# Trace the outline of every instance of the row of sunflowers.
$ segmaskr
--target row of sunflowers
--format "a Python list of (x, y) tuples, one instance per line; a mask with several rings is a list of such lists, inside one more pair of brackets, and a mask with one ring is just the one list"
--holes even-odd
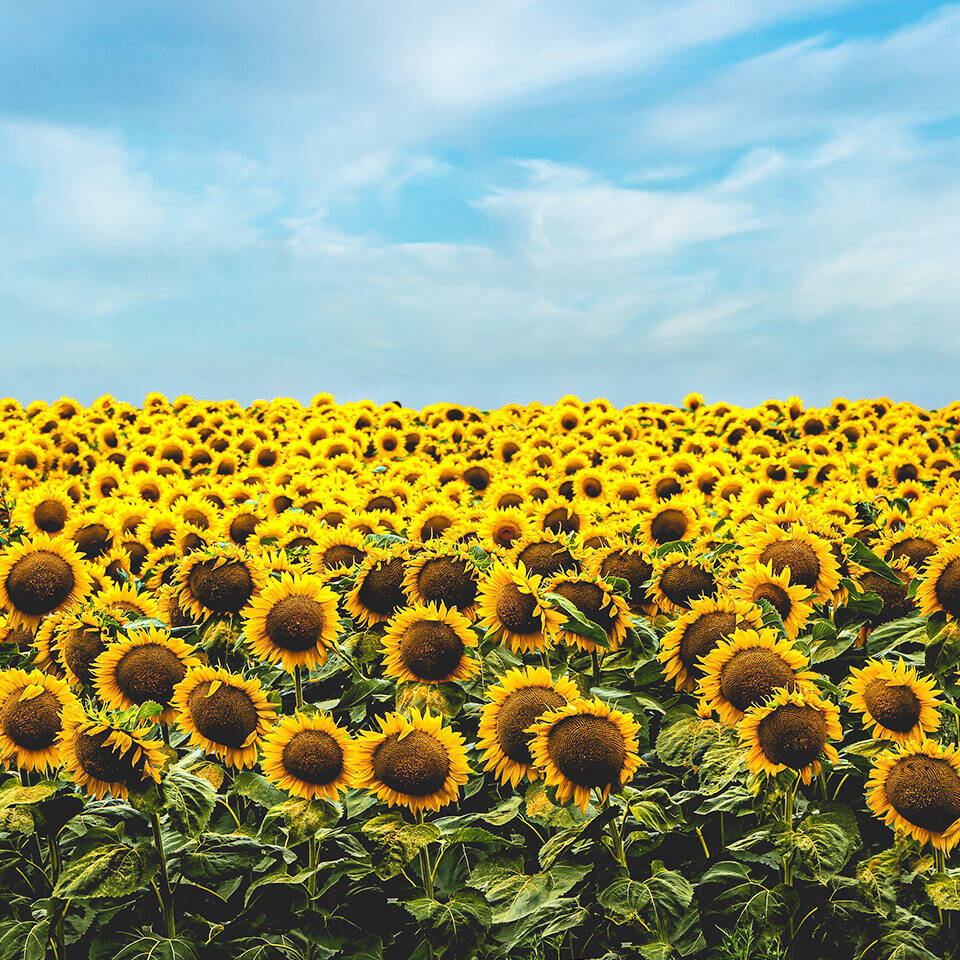
[(954, 957), (960, 874), (948, 861), (960, 838), (960, 629), (960, 403), (934, 412), (880, 398), (809, 409), (797, 398), (746, 409), (689, 395), (679, 407), (574, 399), (481, 411), (462, 405), (336, 404), (329, 395), (242, 405), (149, 394), (140, 408), (105, 396), (91, 404), (0, 401), (0, 772), (0, 960), (62, 958), (601, 958)]

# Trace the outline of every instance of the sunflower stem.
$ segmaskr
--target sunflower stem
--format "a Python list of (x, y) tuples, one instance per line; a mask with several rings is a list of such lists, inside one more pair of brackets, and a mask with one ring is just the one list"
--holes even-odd
[(165, 746), (170, 747), (170, 738), (169, 727), (166, 722), (160, 722), (160, 729), (163, 742)]
[[(57, 958), (65, 958), (66, 954), (65, 948), (63, 918), (66, 906), (54, 898), (51, 902), (50, 912), (53, 917), (53, 936), (56, 947)], [(62, 861), (57, 832), (51, 829), (47, 835), (51, 873), (51, 887), (55, 888), (59, 878), (62, 867)]]
[(601, 661), (595, 648), (591, 650), (592, 670), (592, 678), (595, 686), (600, 686), (600, 671)]
[(167, 865), (163, 843), (159, 815), (155, 812), (150, 815), (154, 841), (160, 861), (159, 886), (165, 932), (168, 939), (173, 939), (176, 935), (176, 929), (175, 918)]
[[(434, 889), (433, 878), (429, 856), (426, 847), (420, 847), (419, 852), (419, 858), (423, 888), (426, 895), (430, 900), (434, 899)], [(423, 825), (424, 821), (422, 810), (418, 810), (416, 816), (417, 824)]]
[[(617, 822), (617, 818), (613, 817), (608, 821), (607, 830), (612, 842), (614, 856), (619, 865), (623, 868), (625, 875), (629, 878), (629, 869), (622, 840), (622, 836)], [(600, 807), (601, 812), (605, 810), (609, 804), (609, 793), (602, 801)]]
[(294, 668), (294, 682), (295, 692), (296, 710), (299, 711), (303, 709), (304, 702), (303, 700), (302, 679), (301, 668), (298, 663)]

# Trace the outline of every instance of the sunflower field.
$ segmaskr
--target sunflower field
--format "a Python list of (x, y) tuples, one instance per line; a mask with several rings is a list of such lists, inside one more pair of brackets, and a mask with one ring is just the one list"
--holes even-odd
[(576, 399), (483, 411), (451, 403), (424, 408), (283, 398), (250, 406), (149, 394), (140, 408), (105, 396), (91, 404), (0, 401), (0, 960), (222, 960), (496, 960), (841, 958), (851, 960), (943, 960), (960, 950), (960, 867), (950, 863), (960, 836), (960, 403), (932, 411), (880, 398), (809, 409), (797, 398), (746, 409), (689, 395), (679, 407)]

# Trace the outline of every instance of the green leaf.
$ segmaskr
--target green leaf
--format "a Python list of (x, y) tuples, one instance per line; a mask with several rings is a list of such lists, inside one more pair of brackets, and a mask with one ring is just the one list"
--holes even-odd
[(231, 786), (231, 794), (244, 796), (260, 807), (270, 808), (284, 802), (288, 799), (288, 795), (280, 790), (259, 774), (252, 771), (246, 770), (237, 774)]
[(404, 906), (418, 921), (418, 931), (432, 947), (434, 956), (465, 960), (475, 955), (492, 923), (492, 909), (481, 893), (471, 889), (462, 889), (443, 902), (427, 898), (421, 898), (404, 902)]
[(24, 942), (23, 955), (23, 960), (44, 960), (50, 938), (53, 917), (47, 916), (32, 926)]
[(195, 842), (193, 849), (185, 850), (181, 855), (181, 872), (188, 879), (203, 883), (227, 880), (248, 870), (263, 869), (265, 865), (276, 864), (283, 861), (286, 853), (292, 860), (294, 855), (282, 847), (264, 844), (248, 837), (237, 835), (203, 834)]
[(960, 910), (960, 869), (952, 869), (945, 872), (935, 874), (924, 886), (928, 896), (938, 909), (952, 911)]
[(562, 625), (564, 629), (590, 640), (598, 646), (604, 648), (609, 647), (609, 639), (606, 632), (602, 627), (585, 617), (572, 602), (556, 593), (546, 593), (543, 598), (566, 613), (568, 620)]
[(695, 717), (688, 717), (663, 726), (656, 739), (655, 748), (658, 757), (663, 763), (673, 766), (690, 766), (698, 762), (708, 748), (720, 739), (720, 726), (712, 720)]
[(54, 897), (64, 899), (77, 899), (128, 896), (142, 889), (158, 873), (159, 861), (155, 848), (150, 841), (131, 846), (126, 844), (110, 844), (99, 847), (66, 864), (53, 892)]
[(374, 843), (371, 858), (376, 873), (382, 879), (388, 879), (399, 874), (410, 861), (425, 847), (441, 838), (441, 830), (434, 824), (412, 824), (407, 822), (398, 814), (381, 814), (364, 823), (362, 830)]
[(862, 541), (852, 537), (847, 537), (844, 542), (847, 546), (847, 555), (849, 559), (893, 583), (900, 585), (902, 581), (900, 579), (891, 567), (878, 557)]
[(215, 792), (212, 785), (205, 779), (196, 776), (177, 766), (172, 766), (164, 777), (161, 787), (165, 810), (173, 828), (188, 837), (194, 837), (203, 832), (210, 820), (215, 805)]
[(569, 891), (590, 872), (591, 866), (567, 865), (555, 865), (549, 870), (530, 875), (501, 867), (494, 867), (488, 870), (482, 864), (471, 874), (470, 885), (483, 891), (490, 903), (495, 905), (493, 920), (497, 923), (509, 923), (534, 913)]

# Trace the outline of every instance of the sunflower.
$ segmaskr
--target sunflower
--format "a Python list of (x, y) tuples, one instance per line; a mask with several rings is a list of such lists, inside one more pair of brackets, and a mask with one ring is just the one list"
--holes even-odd
[(487, 690), (488, 703), (481, 713), (477, 746), (483, 749), (484, 769), (493, 771), (501, 783), (515, 787), (521, 779), (538, 780), (541, 775), (530, 752), (530, 736), (527, 729), (547, 711), (560, 708), (581, 699), (577, 686), (564, 676), (554, 681), (545, 667), (528, 667), (524, 669), (513, 669), (503, 676), (498, 684)]
[(778, 574), (773, 573), (772, 563), (758, 563), (751, 568), (744, 569), (740, 576), (740, 581), (735, 591), (735, 596), (757, 605), (762, 600), (767, 601), (778, 613), (783, 623), (787, 636), (792, 640), (796, 639), (802, 626), (806, 623), (813, 609), (812, 604), (808, 602), (811, 593), (806, 587), (790, 584), (790, 571), (785, 568)]
[(191, 669), (175, 689), (172, 702), (177, 711), (177, 722), (189, 734), (191, 744), (219, 757), (229, 766), (242, 769), (255, 766), (257, 759), (257, 746), (277, 714), (273, 706), (268, 700), (259, 681), (229, 673), (221, 668), (202, 666)]
[(867, 787), (867, 804), (875, 815), (898, 833), (904, 833), (914, 838), (922, 845), (929, 842), (934, 848), (948, 853), (960, 840), (960, 757), (955, 747), (943, 746), (928, 739), (917, 744), (903, 745), (896, 750), (883, 753), (875, 761)]
[(640, 519), (639, 531), (647, 545), (653, 548), (673, 542), (696, 539), (703, 525), (698, 508), (700, 504), (690, 496), (678, 494), (651, 507)]
[(354, 757), (354, 744), (348, 733), (337, 725), (324, 713), (309, 714), (297, 713), (290, 717), (283, 717), (267, 734), (262, 743), (262, 767), (265, 777), (281, 789), (306, 800), (325, 798), (334, 801), (351, 786), (356, 774), (356, 763)]
[(404, 588), (410, 605), (438, 603), (457, 610), (467, 617), (472, 617), (478, 605), (479, 574), (465, 547), (444, 546), (435, 548), (431, 546), (424, 549), (412, 557), (407, 565), (404, 581)]
[(960, 543), (942, 545), (935, 554), (929, 558), (919, 586), (916, 592), (916, 598), (919, 602), (921, 615), (926, 616), (941, 611), (955, 618), (960, 617)]
[(127, 799), (130, 790), (140, 787), (149, 781), (159, 782), (164, 758), (160, 742), (147, 739), (148, 730), (140, 729), (130, 732), (81, 714), (66, 719), (60, 737), (60, 753), (63, 767), (76, 785), (84, 789), (89, 796), (101, 799), (108, 794), (119, 799)]
[(789, 584), (806, 588), (824, 600), (838, 588), (840, 579), (838, 564), (826, 542), (806, 528), (796, 524), (785, 530), (775, 524), (770, 526), (743, 549), (741, 565), (746, 568), (752, 568), (758, 563), (768, 564), (775, 574), (780, 574), (789, 567)]
[(168, 724), (176, 717), (176, 709), (171, 702), (175, 686), (183, 679), (188, 670), (202, 665), (193, 648), (164, 629), (150, 628), (143, 630), (130, 631), (111, 644), (95, 660), (92, 673), (95, 689), (102, 702), (112, 709), (121, 710), (139, 706), (151, 700), (164, 708), (156, 720)]
[(355, 569), (364, 559), (368, 551), (364, 537), (360, 532), (342, 527), (336, 528), (323, 528), (318, 537), (316, 545), (309, 552), (310, 564), (314, 571), (325, 578), (341, 576)]
[(650, 606), (646, 594), (647, 584), (653, 572), (653, 566), (640, 547), (627, 541), (621, 537), (613, 537), (608, 543), (595, 551), (589, 562), (588, 568), (592, 574), (605, 578), (615, 577), (626, 581), (629, 585), (628, 601), (633, 610), (644, 610)]
[(478, 529), (483, 545), (489, 550), (496, 551), (509, 550), (514, 542), (528, 535), (530, 530), (530, 522), (526, 515), (516, 507), (508, 507), (499, 509), (491, 510), (480, 524)]
[(380, 730), (363, 733), (356, 742), (357, 773), (354, 786), (368, 790), (390, 806), (401, 805), (416, 813), (423, 810), (439, 811), (442, 806), (458, 799), (459, 787), (466, 783), (470, 772), (463, 736), (444, 726), (440, 717), (411, 708), (410, 718), (396, 712), (378, 719)]
[(384, 673), (398, 681), (432, 684), (470, 679), (478, 670), (478, 662), (466, 656), (466, 649), (477, 646), (477, 638), (471, 627), (471, 621), (456, 610), (435, 604), (424, 605), (420, 604), (402, 610), (390, 621), (383, 640), (385, 650)]
[(56, 536), (62, 532), (75, 509), (75, 505), (62, 489), (52, 483), (39, 486), (20, 498), (13, 512), (13, 520), (24, 528), (29, 536), (47, 535)]
[(344, 599), (344, 608), (353, 619), (368, 627), (388, 620), (407, 603), (403, 587), (406, 564), (409, 552), (405, 544), (401, 544), (388, 548), (372, 548), (357, 569), (353, 587)]
[(194, 552), (179, 562), (176, 574), (176, 582), (179, 587), (179, 601), (181, 608), (202, 620), (208, 617), (223, 617), (245, 613), (252, 599), (263, 587), (265, 578), (261, 564), (254, 556), (233, 545), (224, 545)]
[[(607, 636), (608, 649), (615, 650), (620, 647), (631, 625), (627, 603), (607, 582), (598, 577), (581, 576), (574, 574), (562, 574), (549, 581), (548, 590), (572, 604), (583, 617), (600, 627)], [(597, 649), (597, 645), (590, 639), (562, 626), (557, 632), (557, 638), (588, 652)], [(560, 610), (561, 619), (566, 622), (566, 615)]]
[(59, 738), (65, 720), (74, 715), (82, 715), (82, 708), (66, 682), (36, 669), (30, 672), (16, 669), (0, 672), (0, 762), (14, 761), (20, 770), (48, 769), (57, 767), (60, 761)]
[(730, 597), (720, 597), (716, 599), (705, 598), (691, 602), (691, 609), (675, 620), (672, 629), (662, 638), (658, 659), (664, 666), (664, 678), (668, 681), (673, 679), (676, 691), (693, 692), (702, 676), (699, 661), (736, 630), (742, 627), (760, 628), (763, 624), (760, 610), (752, 603)]
[(563, 804), (574, 801), (585, 814), (592, 790), (599, 790), (605, 800), (611, 790), (617, 790), (632, 779), (640, 765), (638, 737), (639, 726), (629, 714), (609, 707), (597, 699), (576, 701), (545, 712), (527, 730), (531, 734), (530, 751), (535, 763), (543, 772), (545, 784), (557, 787), (557, 799)]
[(565, 618), (542, 600), (542, 576), (528, 576), (522, 564), (516, 567), (498, 561), (492, 568), (481, 586), (479, 612), (479, 625), (494, 635), (498, 642), (505, 645), (514, 652), (528, 652), (548, 649), (555, 641), (555, 634)]
[(568, 538), (549, 531), (542, 531), (528, 537), (524, 536), (513, 542), (509, 556), (515, 564), (522, 564), (529, 574), (550, 577), (562, 572), (579, 572), (581, 565)]
[(896, 666), (884, 661), (874, 660), (861, 669), (853, 668), (846, 685), (850, 692), (847, 698), (851, 710), (861, 714), (864, 728), (873, 724), (872, 736), (877, 740), (884, 739), (906, 744), (922, 741), (926, 734), (938, 730), (941, 721), (937, 709), (943, 703), (936, 698), (939, 693), (931, 679), (918, 677), (915, 668), (907, 668), (901, 658)]
[(272, 581), (250, 604), (244, 622), (244, 636), (254, 655), (265, 662), (281, 662), (287, 671), (292, 672), (297, 667), (313, 668), (326, 662), (328, 649), (334, 645), (339, 629), (337, 610), (338, 596), (317, 577), (283, 573), (278, 580)]
[(839, 721), (839, 708), (817, 696), (812, 690), (786, 690), (781, 688), (763, 703), (751, 706), (737, 726), (738, 736), (749, 749), (746, 758), (747, 767), (754, 773), (775, 776), (786, 768), (798, 772), (805, 784), (809, 784), (813, 776), (818, 776), (821, 770), (820, 757), (824, 756), (834, 764), (839, 760), (837, 751), (828, 741), (841, 739), (843, 734)]
[(746, 710), (753, 705), (761, 703), (780, 687), (789, 690), (808, 686), (817, 674), (806, 671), (807, 658), (786, 639), (779, 639), (772, 630), (762, 629), (738, 629), (727, 639), (721, 642), (699, 662), (704, 675), (698, 684), (703, 708), (717, 713), (723, 723), (735, 723), (742, 719)]
[(9, 546), (0, 557), (0, 605), (8, 610), (8, 621), (12, 624), (35, 628), (44, 617), (79, 602), (90, 592), (90, 578), (82, 558), (73, 544), (64, 538), (56, 539), (43, 535)]

